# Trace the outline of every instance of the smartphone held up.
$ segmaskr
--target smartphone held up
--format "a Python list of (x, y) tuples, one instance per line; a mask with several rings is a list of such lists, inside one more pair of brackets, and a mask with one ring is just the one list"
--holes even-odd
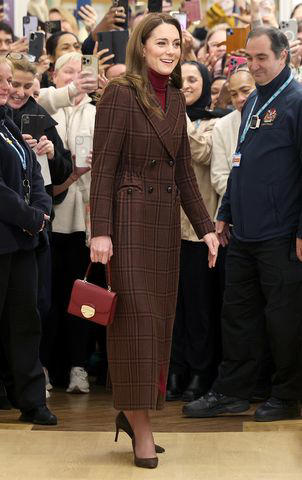
[(89, 167), (88, 159), (92, 149), (92, 137), (88, 135), (77, 135), (75, 139), (75, 166), (78, 167)]

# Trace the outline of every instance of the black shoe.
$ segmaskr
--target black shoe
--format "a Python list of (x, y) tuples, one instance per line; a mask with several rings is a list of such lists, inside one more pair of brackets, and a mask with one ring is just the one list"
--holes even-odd
[(173, 401), (180, 400), (183, 392), (181, 386), (181, 375), (175, 373), (171, 373), (168, 378), (166, 396), (166, 401)]
[(282, 420), (298, 418), (301, 416), (300, 407), (300, 401), (296, 400), (287, 400), (281, 399), (274, 397), (270, 397), (267, 401), (256, 409), (254, 417), (255, 421), (261, 422)]
[(207, 394), (192, 402), (188, 404), (183, 407), (183, 412), (186, 416), (199, 418), (214, 417), (224, 413), (241, 413), (249, 409), (250, 405), (248, 400), (244, 400), (234, 397), (230, 397), (210, 390)]
[(266, 391), (260, 392), (262, 391), (255, 391), (250, 399), (250, 403), (262, 403), (266, 401), (270, 396), (270, 391), (264, 392)]
[(19, 418), (20, 421), (25, 422), (42, 425), (57, 425), (57, 417), (53, 414), (50, 411), (47, 407), (48, 406), (42, 406), (35, 409), (21, 413), (21, 415)]
[(0, 410), (8, 410), (12, 409), (12, 406), (7, 397), (8, 396), (0, 396)]
[(182, 396), (182, 401), (185, 402), (191, 402), (199, 398), (208, 391), (208, 384), (206, 388), (202, 382), (201, 383), (201, 379), (200, 375), (194, 375), (191, 380), (189, 384), (184, 392)]

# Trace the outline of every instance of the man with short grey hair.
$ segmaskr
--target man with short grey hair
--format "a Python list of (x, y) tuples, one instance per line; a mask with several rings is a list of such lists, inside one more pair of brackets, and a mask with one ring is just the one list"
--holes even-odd
[[(280, 30), (270, 27), (261, 27), (252, 31), (249, 35), (246, 47), (248, 66), (256, 82), (256, 91), (251, 94), (244, 107), (236, 152), (232, 160), (233, 167), (219, 213), (216, 228), (222, 245), (229, 243), (226, 265), (226, 285), (222, 315), (223, 357), (218, 377), (207, 394), (185, 406), (183, 412), (190, 417), (210, 417), (226, 413), (239, 413), (247, 410), (256, 383), (260, 365), (262, 346), (268, 336), (275, 367), (270, 398), (256, 410), (255, 421), (270, 421), (300, 417), (300, 400), (302, 396), (302, 314), (301, 309), (302, 287), (302, 86), (293, 79), (289, 65), (289, 45), (286, 37)], [(228, 230), (230, 223), (233, 227), (231, 237)]]

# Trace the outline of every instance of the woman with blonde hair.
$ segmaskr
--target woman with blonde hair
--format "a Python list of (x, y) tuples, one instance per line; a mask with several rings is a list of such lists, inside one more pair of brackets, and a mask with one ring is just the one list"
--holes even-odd
[[(20, 131), (13, 122), (6, 106), (11, 87), (12, 77), (12, 64), (5, 57), (0, 57), (0, 223), (0, 340), (1, 360), (3, 355), (12, 380), (8, 385), (9, 398), (13, 400), (13, 405), (21, 410), (20, 421), (46, 425), (55, 425), (58, 419), (47, 409), (45, 391), (45, 377), (39, 358), (39, 346), (41, 335), (41, 323), (37, 308), (37, 268), (35, 252), (40, 236), (50, 218), (51, 200), (45, 190), (40, 167), (34, 154), (23, 139)], [(4, 366), (2, 360), (0, 376), (2, 378)]]
[(186, 128), (185, 101), (180, 90), (182, 84), (180, 66), (182, 34), (178, 21), (169, 15), (154, 13), (146, 16), (135, 28), (128, 43), (125, 75), (109, 83), (98, 105), (94, 141), (91, 193), (91, 260), (105, 264), (110, 260), (112, 271), (112, 287), (118, 294), (117, 312), (113, 323), (108, 329), (107, 337), (108, 359), (113, 389), (114, 407), (120, 411), (116, 419), (117, 432), (123, 428), (132, 439), (135, 465), (146, 468), (156, 468), (158, 461), (155, 453), (164, 451), (161, 447), (155, 446), (149, 417), (149, 410), (162, 409), (164, 403), (177, 294), (180, 242), (180, 202), (186, 212), (199, 238), (203, 238), (209, 248), (209, 266), (215, 266), (218, 242), (213, 232), (213, 225), (202, 201), (191, 164), (191, 158)]

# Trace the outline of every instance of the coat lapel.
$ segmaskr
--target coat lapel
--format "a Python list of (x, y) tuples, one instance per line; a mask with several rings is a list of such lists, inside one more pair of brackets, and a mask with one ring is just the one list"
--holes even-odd
[[(173, 88), (168, 85), (167, 91), (166, 104), (167, 108), (163, 118), (159, 118), (156, 114), (148, 112), (141, 103), (137, 97), (137, 100), (139, 105), (147, 119), (151, 123), (159, 138), (162, 142), (170, 156), (175, 160), (178, 148), (177, 143), (173, 137), (173, 133), (174, 133), (176, 129), (180, 113), (180, 107), (181, 103), (179, 102), (177, 93), (175, 92)], [(160, 106), (159, 102), (156, 97), (157, 104)]]

